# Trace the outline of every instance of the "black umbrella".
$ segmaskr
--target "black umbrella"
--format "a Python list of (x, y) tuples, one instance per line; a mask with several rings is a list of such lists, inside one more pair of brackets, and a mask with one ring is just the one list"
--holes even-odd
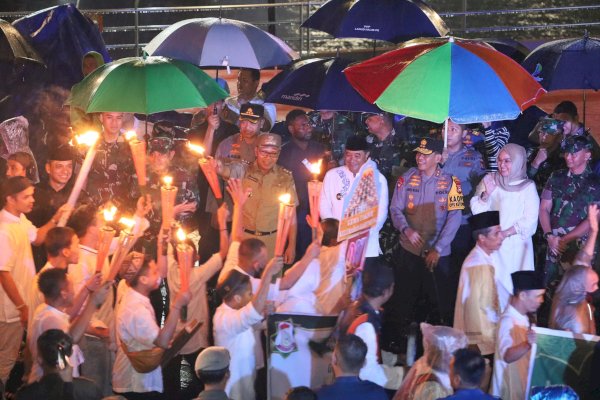
[(24, 37), (19, 33), (15, 27), (5, 20), (0, 19), (0, 60), (15, 62), (19, 60), (31, 61), (44, 64), (42, 59)]
[(512, 39), (502, 39), (498, 38), (486, 39), (483, 38), (475, 40), (480, 40), (485, 42), (489, 44), (497, 50), (513, 59), (514, 60), (519, 63), (522, 63), (526, 57), (530, 54), (530, 50), (526, 46), (520, 42)]

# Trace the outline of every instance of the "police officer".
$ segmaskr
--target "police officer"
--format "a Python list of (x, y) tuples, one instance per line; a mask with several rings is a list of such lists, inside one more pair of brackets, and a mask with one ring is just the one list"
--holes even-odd
[[(414, 150), (416, 154), (417, 168), (412, 168), (398, 179), (390, 207), (391, 217), (395, 227), (400, 231), (400, 248), (396, 257), (395, 274), (396, 287), (386, 312), (387, 335), (395, 337), (413, 321), (429, 320), (434, 323), (451, 324), (460, 269), (454, 271), (450, 262), (450, 246), (461, 223), (462, 211), (464, 207), (461, 185), (459, 179), (443, 171), (438, 165), (442, 159), (443, 141), (429, 138), (422, 138), (418, 147)], [(425, 306), (417, 311), (418, 303)]]
[[(263, 241), (266, 245), (269, 259), (274, 255), (280, 199), (278, 198), (286, 193), (291, 195), (291, 203), (298, 207), (298, 200), (293, 177), (291, 172), (276, 164), (280, 153), (281, 145), (281, 138), (278, 134), (266, 133), (260, 135), (257, 140), (256, 159), (248, 168), (242, 182), (244, 189), (250, 188), (251, 193), (243, 208), (243, 225), (246, 238), (254, 237)], [(295, 210), (294, 212), (284, 255), (284, 262), (288, 264), (292, 263), (295, 257), (296, 238), (297, 230)]]
[(465, 146), (463, 140), (467, 132), (464, 126), (448, 120), (447, 139), (447, 150), (442, 156), (446, 158), (442, 168), (444, 172), (456, 177), (460, 180), (464, 201), (465, 207), (462, 212), (462, 219), (461, 224), (451, 245), (451, 261), (454, 269), (460, 270), (464, 260), (475, 244), (472, 237), (472, 231), (468, 222), (471, 213), (469, 205), (474, 191), (485, 172), (482, 155), (471, 147)]
[(587, 209), (589, 204), (598, 200), (600, 193), (600, 183), (589, 167), (592, 145), (588, 136), (572, 136), (565, 139), (563, 147), (565, 161), (568, 169), (556, 171), (550, 175), (542, 193), (539, 216), (544, 239), (546, 239), (548, 247), (545, 266), (546, 282), (548, 284), (556, 280), (562, 275), (564, 268), (570, 266), (576, 254), (584, 241), (589, 228), (587, 220)]

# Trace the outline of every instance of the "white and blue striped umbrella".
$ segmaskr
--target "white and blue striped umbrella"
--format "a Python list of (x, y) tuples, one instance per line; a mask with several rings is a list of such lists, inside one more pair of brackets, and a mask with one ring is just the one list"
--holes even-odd
[(223, 18), (198, 18), (184, 20), (171, 25), (156, 36), (144, 49), (148, 55), (163, 56), (186, 61), (202, 67), (218, 67), (251, 68), (259, 69), (287, 64), (297, 57), (296, 53), (283, 41), (251, 24), (245, 22)]

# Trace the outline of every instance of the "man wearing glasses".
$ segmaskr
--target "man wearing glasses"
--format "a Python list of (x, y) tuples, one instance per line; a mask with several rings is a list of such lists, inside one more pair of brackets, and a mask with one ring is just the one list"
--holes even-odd
[[(246, 173), (243, 179), (243, 187), (250, 190), (249, 198), (246, 202), (243, 209), (243, 223), (245, 238), (255, 237), (264, 242), (268, 252), (268, 257), (273, 257), (275, 245), (279, 207), (280, 202), (279, 197), (288, 192), (291, 196), (291, 203), (298, 207), (298, 201), (293, 178), (291, 172), (276, 164), (279, 157), (281, 146), (281, 138), (278, 134), (266, 133), (258, 135), (256, 151), (256, 160), (248, 166)], [(284, 255), (284, 263), (289, 264), (294, 263), (295, 253), (297, 228), (295, 215), (294, 214), (288, 237), (287, 246)]]

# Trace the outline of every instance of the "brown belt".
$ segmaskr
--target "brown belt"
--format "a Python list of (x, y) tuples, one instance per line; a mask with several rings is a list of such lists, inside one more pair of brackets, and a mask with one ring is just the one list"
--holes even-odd
[(271, 231), (269, 232), (255, 231), (247, 229), (244, 228), (244, 232), (255, 236), (268, 236), (273, 234), (277, 232), (277, 230)]

